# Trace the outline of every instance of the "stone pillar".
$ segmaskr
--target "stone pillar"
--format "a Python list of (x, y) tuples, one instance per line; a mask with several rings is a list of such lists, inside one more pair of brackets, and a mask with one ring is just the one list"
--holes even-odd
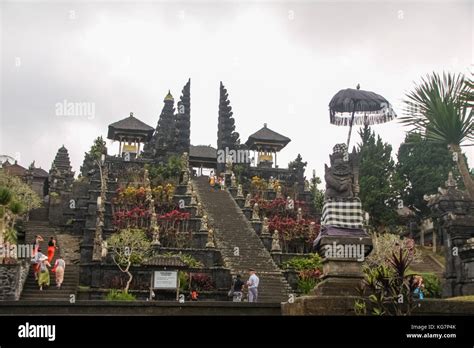
[(459, 254), (461, 259), (461, 262), (464, 266), (462, 270), (463, 276), (464, 281), (461, 288), (461, 292), (464, 294), (474, 294), (474, 238), (469, 238), (461, 249)]
[[(474, 291), (469, 271), (472, 266), (472, 261), (470, 251), (471, 245), (469, 241), (474, 237), (474, 201), (470, 198), (466, 192), (457, 189), (455, 179), (450, 171), (448, 179), (445, 184), (446, 188), (438, 188), (438, 194), (425, 197), (436, 219), (441, 232), (445, 237), (444, 241), (446, 265), (445, 270), (445, 281), (443, 287), (443, 296), (447, 297), (473, 295)], [(434, 246), (436, 241), (434, 237), (433, 244)]]
[(361, 286), (364, 275), (361, 268), (366, 254), (370, 252), (372, 245), (372, 239), (368, 236), (332, 236), (328, 235), (321, 238), (319, 246), (319, 252), (323, 258), (323, 280), (313, 289), (312, 294), (318, 296), (357, 296), (358, 294), (356, 289)]

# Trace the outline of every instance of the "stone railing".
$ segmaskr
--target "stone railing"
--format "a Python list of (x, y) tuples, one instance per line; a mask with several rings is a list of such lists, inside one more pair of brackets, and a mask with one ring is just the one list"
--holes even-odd
[(27, 260), (23, 260), (15, 264), (0, 264), (0, 300), (4, 301), (5, 300), (19, 300), (22, 291), (30, 268), (30, 262)]

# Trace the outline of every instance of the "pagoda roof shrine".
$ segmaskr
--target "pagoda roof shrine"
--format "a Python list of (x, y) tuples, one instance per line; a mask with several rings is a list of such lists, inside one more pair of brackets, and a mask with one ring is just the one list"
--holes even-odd
[(276, 153), (285, 147), (291, 140), (291, 139), (276, 132), (268, 128), (266, 122), (263, 128), (252, 134), (245, 143), (250, 150), (258, 151), (257, 162), (258, 167), (272, 167), (274, 163), (277, 168), (276, 157)]
[(120, 141), (119, 150), (119, 154), (121, 157), (123, 153), (131, 153), (135, 158), (140, 152), (140, 143), (146, 143), (150, 141), (154, 133), (155, 129), (133, 116), (133, 112), (131, 112), (129, 117), (123, 119), (109, 125), (107, 138), (116, 141)]
[(154, 128), (146, 124), (133, 116), (133, 112), (131, 112), (130, 116), (118, 121), (113, 123), (108, 126), (108, 133), (107, 138), (113, 140), (119, 141), (130, 140), (135, 140), (139, 139), (141, 143), (142, 142), (146, 142), (150, 140), (154, 132)]
[(287, 145), (291, 140), (291, 139), (276, 132), (268, 128), (266, 122), (263, 128), (254, 133), (250, 135), (246, 143), (249, 149), (258, 151), (262, 150), (266, 150), (279, 151)]

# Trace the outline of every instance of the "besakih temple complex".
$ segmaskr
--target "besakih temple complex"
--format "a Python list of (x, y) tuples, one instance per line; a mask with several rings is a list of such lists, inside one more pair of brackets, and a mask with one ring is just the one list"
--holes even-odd
[[(98, 154), (86, 153), (79, 180), (75, 180), (68, 152), (64, 145), (60, 147), (52, 163), (50, 171), (43, 176), (34, 166), (29, 170), (34, 182), (44, 176), (45, 205), (33, 212), (25, 228), (24, 240), (32, 240), (37, 232), (47, 236), (56, 236), (59, 245), (68, 256), (66, 261), (72, 265), (68, 273), (70, 287), (44, 295), (59, 299), (74, 293), (81, 299), (103, 299), (111, 289), (124, 287), (125, 276), (113, 262), (113, 253), (107, 244), (111, 236), (126, 228), (142, 229), (152, 243), (153, 253), (144, 263), (132, 266), (133, 280), (129, 289), (139, 299), (175, 299), (176, 293), (156, 291), (151, 298), (150, 280), (154, 271), (178, 269), (189, 277), (186, 291), (196, 285), (200, 290), (202, 300), (228, 300), (227, 293), (233, 276), (247, 273), (249, 268), (255, 268), (261, 279), (261, 302), (278, 302), (287, 300), (289, 294), (296, 291), (297, 277), (281, 268), (282, 264), (293, 257), (311, 252), (311, 242), (305, 237), (279, 241), (278, 231), (270, 235), (267, 212), (263, 202), (277, 199), (279, 203), (285, 205), (288, 216), (299, 222), (308, 235), (317, 233), (318, 218), (309, 204), (311, 196), (305, 188), (304, 163), (299, 155), (290, 168), (283, 168), (277, 164), (277, 154), (289, 143), (291, 139), (268, 128), (267, 124), (249, 137), (245, 144), (240, 143), (227, 91), (221, 82), (217, 126), (218, 130), (217, 147), (190, 144), (191, 104), (190, 79), (183, 88), (175, 108), (175, 100), (170, 91), (165, 95), (163, 107), (155, 129), (132, 114), (108, 125), (107, 138), (118, 143), (118, 153), (107, 149), (104, 142)], [(34, 281), (30, 273), (26, 279), (25, 292), (19, 297), (26, 299), (43, 294), (35, 292)], [(214, 172), (225, 179), (219, 189), (211, 189), (205, 170)], [(180, 174), (168, 172), (167, 165), (180, 162)], [(181, 254), (196, 261), (192, 265), (182, 263)], [(245, 157), (230, 158), (229, 154), (240, 154)], [(254, 181), (258, 177), (261, 181), (256, 187)], [(10, 165), (11, 170), (18, 170), (14, 165)], [(26, 177), (28, 169), (20, 174)]]
[[(38, 234), (55, 237), (68, 265), (66, 287), (39, 293), (29, 263), (19, 264), (21, 269), (12, 273), (12, 283), (19, 284), (13, 291), (0, 292), (0, 299), (68, 299), (72, 293), (80, 300), (103, 300), (112, 289), (124, 289), (125, 284), (138, 300), (176, 300), (178, 294), (188, 294), (193, 289), (198, 289), (202, 301), (227, 301), (232, 277), (255, 269), (260, 278), (260, 302), (278, 303), (287, 301), (290, 295), (303, 293), (299, 286), (299, 273), (287, 266), (289, 260), (309, 257), (314, 250), (319, 252), (334, 243), (346, 246), (360, 246), (366, 256), (373, 244), (364, 226), (362, 206), (359, 197), (359, 155), (355, 150), (349, 153), (346, 144), (336, 144), (325, 172), (326, 189), (322, 211), (316, 212), (305, 172), (306, 163), (300, 155), (285, 168), (278, 163), (277, 156), (292, 139), (273, 130), (266, 123), (241, 144), (227, 90), (220, 84), (216, 147), (209, 145), (190, 145), (191, 107), (191, 88), (188, 79), (175, 108), (175, 100), (170, 91), (164, 96), (162, 109), (155, 129), (132, 114), (109, 125), (106, 138), (118, 143), (118, 152), (109, 151), (102, 137), (97, 138), (90, 152), (85, 154), (80, 176), (75, 179), (68, 152), (64, 145), (59, 148), (48, 173), (32, 163), (28, 169), (6, 160), (2, 165), (4, 172), (23, 178), (44, 200), (43, 206), (32, 211), (19, 236), (20, 240), (30, 242)], [(443, 229), (444, 242), (459, 247), (460, 258), (447, 257), (445, 294), (452, 296), (472, 292), (474, 281), (472, 277), (472, 239), (467, 243), (474, 205), (456, 187), (450, 178), (440, 196), (432, 197), (430, 204)], [(361, 263), (353, 258), (344, 259), (325, 257), (322, 263), (324, 274), (311, 288), (317, 303), (323, 303), (332, 296), (354, 295), (356, 286), (362, 281)], [(142, 231), (151, 250), (141, 262), (130, 264), (130, 280), (114, 261), (116, 250), (109, 246), (114, 236), (124, 231)], [(181, 286), (171, 291), (154, 288), (152, 280), (156, 272), (179, 271)], [(210, 180), (207, 174), (212, 170), (219, 179)], [(48, 249), (44, 241), (40, 248)]]

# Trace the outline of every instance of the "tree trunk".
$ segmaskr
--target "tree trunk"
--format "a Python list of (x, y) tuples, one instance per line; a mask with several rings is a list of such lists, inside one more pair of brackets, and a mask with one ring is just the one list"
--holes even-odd
[(451, 149), (458, 154), (458, 158), (457, 165), (463, 180), (466, 190), (469, 195), (471, 199), (474, 199), (474, 183), (471, 177), (465, 161), (464, 155), (462, 154), (461, 149), (459, 145), (451, 145)]
[(127, 267), (126, 272), (129, 277), (128, 282), (127, 280), (126, 286), (124, 290), (125, 293), (128, 293), (129, 288), (132, 281), (133, 277), (132, 273), (129, 271), (129, 267)]
[(4, 239), (5, 221), (6, 209), (4, 206), (0, 205), (0, 245), (1, 247), (4, 243)]

